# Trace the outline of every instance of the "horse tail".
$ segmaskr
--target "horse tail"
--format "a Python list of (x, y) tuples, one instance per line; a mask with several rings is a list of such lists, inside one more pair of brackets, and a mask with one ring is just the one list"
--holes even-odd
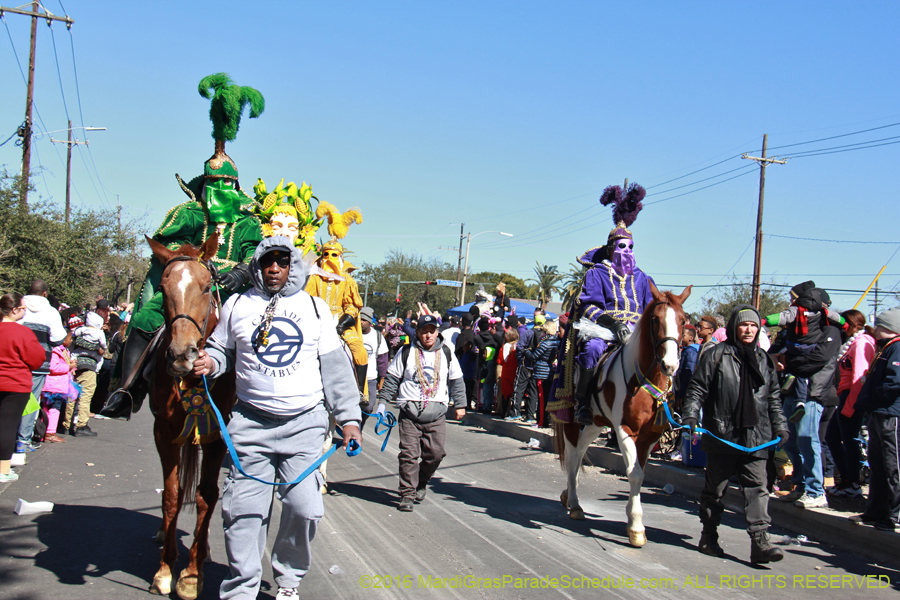
[(196, 491), (199, 480), (199, 454), (200, 446), (187, 441), (182, 446), (179, 467), (179, 504), (182, 506), (196, 504)]
[(565, 452), (566, 448), (565, 431), (565, 423), (553, 417), (554, 447), (558, 459), (562, 468), (565, 469)]

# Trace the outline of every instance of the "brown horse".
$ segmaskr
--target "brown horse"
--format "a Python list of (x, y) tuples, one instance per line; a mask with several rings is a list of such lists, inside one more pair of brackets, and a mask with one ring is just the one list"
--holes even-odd
[[(203, 381), (192, 376), (193, 362), (218, 322), (218, 307), (212, 287), (212, 273), (208, 262), (217, 252), (218, 236), (214, 233), (199, 249), (187, 243), (175, 252), (148, 238), (154, 256), (165, 266), (160, 285), (163, 298), (166, 326), (165, 335), (154, 370), (150, 395), (150, 407), (155, 416), (154, 436), (163, 471), (162, 522), (156, 540), (162, 543), (161, 562), (150, 589), (151, 594), (169, 595), (171, 591), (173, 565), (177, 557), (177, 517), (185, 501), (191, 503), (190, 495), (194, 493), (197, 517), (188, 567), (180, 573), (175, 589), (182, 600), (193, 600), (200, 594), (203, 584), (202, 566), (209, 555), (208, 537), (209, 523), (219, 496), (218, 477), (227, 448), (216, 430), (201, 432), (198, 428), (186, 435), (188, 412), (183, 402), (203, 393)], [(210, 391), (214, 402), (224, 415), (230, 415), (236, 398), (234, 373), (217, 378)], [(200, 447), (203, 451), (202, 462), (198, 465)]]
[[(640, 547), (647, 543), (640, 501), (640, 489), (644, 476), (644, 467), (652, 449), (659, 439), (667, 422), (660, 401), (653, 395), (662, 396), (663, 403), (679, 364), (679, 349), (685, 320), (682, 305), (690, 294), (691, 285), (680, 295), (659, 291), (651, 285), (654, 299), (645, 309), (628, 341), (618, 349), (607, 355), (597, 368), (597, 386), (591, 386), (590, 401), (594, 424), (583, 428), (577, 423), (554, 422), (556, 450), (567, 476), (567, 489), (562, 492), (560, 500), (572, 519), (581, 520), (586, 519), (576, 492), (578, 472), (587, 448), (599, 436), (601, 426), (612, 426), (618, 440), (630, 486), (629, 499), (626, 507), (628, 539), (633, 546)], [(648, 392), (654, 386), (663, 393)]]

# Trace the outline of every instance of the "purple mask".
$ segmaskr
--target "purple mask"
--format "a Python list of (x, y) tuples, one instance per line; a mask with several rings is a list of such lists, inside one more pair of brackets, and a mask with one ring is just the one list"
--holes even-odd
[(635, 260), (633, 252), (634, 240), (622, 238), (615, 240), (612, 250), (610, 261), (617, 273), (621, 276), (634, 274)]

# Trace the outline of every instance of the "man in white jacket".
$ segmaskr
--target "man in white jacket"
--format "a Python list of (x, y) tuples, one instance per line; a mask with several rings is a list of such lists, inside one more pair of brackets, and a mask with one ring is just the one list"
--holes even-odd
[[(266, 481), (292, 481), (321, 455), (330, 411), (343, 429), (344, 447), (352, 440), (361, 441), (359, 395), (352, 366), (341, 347), (332, 313), (322, 299), (312, 297), (303, 290), (309, 270), (288, 237), (274, 236), (260, 243), (249, 266), (253, 289), (228, 299), (222, 309), (218, 325), (194, 365), (194, 374), (216, 376), (235, 369), (238, 400), (227, 428), (245, 472)], [(282, 502), (282, 517), (271, 555), (279, 599), (296, 598), (296, 588), (309, 569), (311, 557), (310, 544), (325, 510), (319, 488), (324, 482), (318, 469), (295, 486), (270, 486), (240, 474), (233, 464), (223, 489), (222, 510), (230, 575), (220, 584), (221, 599), (256, 598), (260, 588), (273, 490)]]
[[(32, 392), (36, 399), (40, 400), (40, 396), (49, 370), (52, 351), (53, 347), (62, 344), (68, 332), (63, 325), (60, 313), (48, 302), (49, 287), (45, 281), (36, 278), (31, 284), (28, 294), (22, 299), (26, 307), (26, 313), (20, 323), (32, 330), (46, 352), (46, 359), (39, 369), (32, 372), (33, 385)], [(17, 452), (29, 449), (38, 412), (36, 411), (22, 417), (17, 436)]]

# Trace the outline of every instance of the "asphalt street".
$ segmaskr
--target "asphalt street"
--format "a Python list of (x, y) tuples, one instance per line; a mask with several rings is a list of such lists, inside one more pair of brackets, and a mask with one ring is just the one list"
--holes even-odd
[[(700, 528), (695, 500), (646, 487), (642, 496), (649, 543), (640, 550), (628, 545), (624, 522), (627, 483), (619, 476), (588, 466), (581, 475), (580, 496), (588, 520), (571, 521), (558, 500), (564, 477), (553, 455), (467, 425), (449, 424), (446, 457), (423, 502), (411, 513), (397, 512), (397, 439), (392, 437), (384, 453), (368, 424), (363, 453), (351, 459), (339, 453), (329, 461), (330, 492), (325, 500), (326, 513), (313, 543), (314, 563), (299, 589), (301, 598), (598, 598), (683, 598), (698, 594), (709, 599), (770, 596), (861, 598), (894, 597), (900, 574), (851, 553), (815, 542), (783, 545), (784, 561), (758, 569), (749, 564), (749, 542), (741, 515), (727, 513), (720, 531), (726, 559), (708, 558), (695, 550)], [(69, 438), (65, 444), (48, 444), (30, 456), (18, 482), (0, 485), (0, 598), (13, 600), (106, 599), (147, 599), (147, 590), (159, 562), (159, 546), (152, 540), (159, 524), (161, 475), (151, 434), (152, 416), (142, 411), (131, 422), (92, 421), (97, 438)], [(212, 558), (205, 566), (205, 587), (200, 598), (213, 599), (226, 572), (221, 517), (216, 514), (211, 531)], [(54, 501), (53, 513), (18, 517), (13, 511), (18, 498), (30, 501)], [(180, 520), (180, 556), (175, 572), (184, 567), (195, 516), (187, 511)], [(276, 592), (269, 565), (260, 598), (273, 598)], [(773, 529), (773, 540), (780, 542), (788, 532)], [(279, 506), (276, 500), (272, 523), (279, 521)]]

